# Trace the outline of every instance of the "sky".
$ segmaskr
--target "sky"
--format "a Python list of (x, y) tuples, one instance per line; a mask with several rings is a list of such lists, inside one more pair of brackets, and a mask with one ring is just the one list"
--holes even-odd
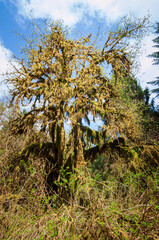
[[(18, 38), (17, 33), (26, 34), (28, 24), (31, 18), (39, 19), (42, 18), (50, 18), (54, 20), (62, 19), (66, 25), (75, 32), (88, 33), (88, 34), (100, 25), (104, 29), (109, 29), (114, 26), (122, 17), (130, 12), (135, 16), (139, 18), (149, 14), (152, 25), (159, 21), (159, 17), (158, 13), (159, 5), (159, 0), (0, 0), (0, 98), (8, 94), (7, 86), (3, 82), (5, 78), (3, 74), (11, 69), (10, 60), (12, 60), (14, 55), (19, 56), (22, 45), (22, 41)], [(155, 51), (152, 40), (157, 36), (153, 34), (154, 29), (151, 34), (143, 39), (143, 45), (142, 54), (139, 59), (141, 67), (137, 74), (137, 78), (143, 89), (147, 86), (151, 89), (154, 88), (150, 85), (146, 85), (148, 81), (154, 80), (156, 76), (159, 76), (158, 66), (152, 65), (152, 59), (147, 57), (147, 56)]]

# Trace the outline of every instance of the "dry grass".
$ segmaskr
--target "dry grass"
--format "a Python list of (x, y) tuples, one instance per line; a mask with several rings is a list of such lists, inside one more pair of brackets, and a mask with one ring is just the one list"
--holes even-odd
[[(29, 170), (25, 176), (22, 185), (19, 181), (7, 182), (3, 187), (3, 193), (0, 198), (1, 202), (1, 239), (56, 239), (60, 240), (67, 239), (128, 239), (132, 240), (139, 239), (148, 239), (157, 240), (159, 231), (158, 222), (158, 177), (156, 172), (152, 173), (151, 176), (145, 176), (145, 173), (133, 173), (128, 170), (125, 172), (124, 166), (114, 166), (110, 174), (108, 174), (106, 180), (101, 180), (102, 176), (96, 173), (93, 178), (89, 171), (79, 171), (71, 175), (69, 183), (63, 178), (59, 186), (67, 190), (69, 189), (70, 197), (65, 199), (54, 193), (51, 197), (46, 195), (46, 186), (45, 177), (43, 173), (44, 165), (40, 165), (41, 159), (36, 159), (36, 161), (31, 160), (29, 164)], [(15, 169), (13, 176), (17, 174)], [(6, 176), (5, 181), (8, 181)]]
[[(131, 161), (125, 160), (114, 153), (112, 162), (108, 162), (107, 156), (99, 156), (95, 162), (88, 168), (83, 171), (77, 171), (73, 174), (68, 173), (64, 168), (61, 172), (61, 180), (57, 183), (59, 187), (59, 192), (65, 192), (65, 197), (61, 197), (60, 194), (53, 192), (50, 197), (47, 193), (47, 185), (46, 181), (47, 175), (51, 170), (45, 158), (36, 157), (32, 154), (27, 161), (16, 157), (26, 144), (26, 139), (22, 135), (20, 139), (6, 131), (4, 134), (1, 130), (0, 153), (0, 179), (1, 183), (0, 192), (0, 239), (6, 240), (7, 239), (27, 239), (31, 240), (35, 239), (42, 240), (49, 239), (66, 240), (84, 239), (127, 240), (157, 240), (159, 233), (159, 226), (158, 222), (159, 218), (159, 182), (158, 169), (151, 164), (147, 165), (143, 161), (139, 161), (133, 148), (129, 149), (131, 157)], [(68, 175), (71, 176), (68, 181)]]

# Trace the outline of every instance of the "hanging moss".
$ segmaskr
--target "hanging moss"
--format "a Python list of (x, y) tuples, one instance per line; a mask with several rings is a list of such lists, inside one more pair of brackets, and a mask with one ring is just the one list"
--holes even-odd
[(144, 168), (148, 170), (159, 167), (159, 144), (157, 145), (139, 145), (131, 147), (133, 146), (126, 145), (126, 146), (121, 143), (120, 144), (120, 139), (116, 139), (112, 142), (104, 144), (100, 149), (98, 145), (94, 147), (85, 151), (84, 153), (85, 159), (89, 162), (93, 163), (96, 159), (98, 155), (103, 155), (103, 154), (107, 157), (107, 161), (111, 163), (112, 163), (120, 159), (121, 160), (125, 163), (130, 167), (135, 169), (139, 168), (143, 169)]

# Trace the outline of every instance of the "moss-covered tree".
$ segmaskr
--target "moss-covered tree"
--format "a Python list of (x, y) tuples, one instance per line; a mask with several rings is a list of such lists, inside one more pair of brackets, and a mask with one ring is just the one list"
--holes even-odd
[[(119, 95), (115, 89), (115, 85), (119, 79), (127, 79), (131, 74), (131, 69), (132, 65), (131, 56), (132, 52), (128, 50), (128, 40), (134, 38), (139, 37), (144, 33), (147, 22), (147, 18), (136, 21), (132, 21), (127, 18), (119, 24), (118, 29), (108, 34), (101, 49), (96, 49), (91, 43), (91, 35), (75, 40), (69, 38), (69, 35), (61, 23), (56, 23), (46, 24), (46, 28), (39, 31), (38, 37), (27, 40), (26, 46), (23, 51), (24, 58), (16, 58), (17, 64), (13, 66), (15, 70), (7, 76), (7, 82), (12, 86), (10, 93), (12, 97), (11, 104), (15, 104), (20, 112), (20, 106), (27, 106), (29, 110), (22, 114), (11, 123), (13, 133), (27, 133), (28, 129), (36, 125), (36, 130), (37, 134), (43, 132), (50, 137), (51, 142), (44, 145), (53, 151), (52, 161), (56, 167), (56, 172), (59, 173), (61, 166), (67, 162), (71, 167), (71, 169), (85, 165), (83, 138), (90, 140), (96, 144), (103, 143), (107, 135), (113, 135), (116, 131), (116, 127), (111, 125), (117, 126), (122, 122), (127, 122), (128, 129), (131, 122), (131, 115), (126, 116), (125, 110), (120, 108)], [(103, 118), (103, 125), (100, 131), (94, 131), (89, 127), (90, 123), (90, 116), (93, 117), (93, 121), (96, 123), (98, 117)], [(104, 63), (111, 66), (114, 73), (114, 82), (104, 74), (102, 64)], [(67, 138), (66, 138), (65, 122), (69, 122), (71, 129)], [(88, 127), (83, 126), (82, 121), (84, 119), (88, 122)], [(111, 133), (110, 129), (113, 129)]]

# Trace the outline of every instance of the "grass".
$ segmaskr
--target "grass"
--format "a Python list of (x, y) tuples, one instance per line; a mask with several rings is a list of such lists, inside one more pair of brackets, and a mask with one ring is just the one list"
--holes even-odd
[[(67, 240), (76, 239), (126, 239), (157, 240), (159, 231), (158, 216), (159, 211), (158, 204), (159, 190), (158, 173), (155, 168), (150, 174), (145, 171), (138, 169), (134, 172), (123, 164), (113, 163), (109, 169), (104, 156), (99, 156), (92, 166), (82, 171), (77, 171), (73, 174), (70, 174), (70, 178), (67, 182), (67, 170), (63, 175), (59, 184), (59, 189), (65, 189), (65, 197), (53, 192), (51, 196), (47, 196), (46, 188), (45, 163), (44, 159), (37, 159), (31, 158), (28, 164), (24, 163), (9, 170), (9, 168), (3, 169), (3, 177), (1, 177), (1, 194), (0, 198), (1, 204), (1, 218), (0, 223), (1, 235), (1, 239), (42, 239), (40, 240), (49, 239)], [(93, 167), (98, 163), (104, 166), (103, 170)]]
[(56, 183), (58, 187), (58, 192), (53, 191), (48, 191), (47, 178), (48, 174), (53, 170), (44, 157), (36, 157), (33, 153), (28, 157), (24, 156), (24, 159), (17, 157), (19, 152), (26, 146), (27, 139), (23, 136), (19, 137), (14, 136), (7, 132), (2, 131), (0, 145), (0, 239), (7, 240), (5, 239), (18, 240), (25, 239), (33, 240), (37, 239), (45, 240), (49, 239), (66, 240), (97, 240), (157, 240), (159, 233), (159, 184), (158, 161), (158, 145), (151, 146), (125, 147), (118, 148), (118, 154), (114, 149), (110, 154), (106, 153), (97, 157), (93, 163), (87, 165), (86, 169), (76, 170), (72, 173), (68, 172), (67, 169), (61, 168), (60, 177)]

